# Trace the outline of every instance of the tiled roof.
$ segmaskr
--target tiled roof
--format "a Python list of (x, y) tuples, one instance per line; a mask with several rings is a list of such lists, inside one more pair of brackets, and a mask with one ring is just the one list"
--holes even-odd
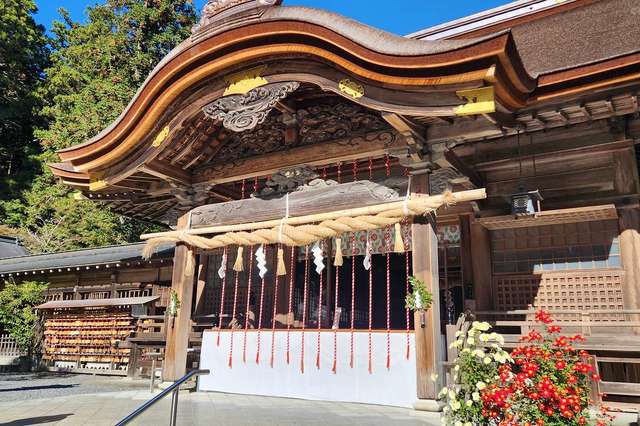
[(108, 306), (121, 306), (146, 304), (159, 299), (159, 296), (145, 296), (143, 297), (109, 298), (103, 299), (66, 300), (62, 301), (50, 301), (36, 307), (38, 309), (77, 308), (99, 307)]
[[(0, 259), (0, 274), (5, 275), (21, 272), (42, 271), (47, 271), (60, 269), (112, 264), (142, 261), (141, 255), (144, 243), (129, 244), (77, 250), (46, 254), (29, 255)], [(153, 258), (173, 258), (174, 245), (168, 245), (159, 249), (157, 253)]]
[(20, 256), (28, 254), (28, 251), (24, 247), (20, 245), (16, 239), (12, 237), (0, 236), (0, 259), (11, 257)]

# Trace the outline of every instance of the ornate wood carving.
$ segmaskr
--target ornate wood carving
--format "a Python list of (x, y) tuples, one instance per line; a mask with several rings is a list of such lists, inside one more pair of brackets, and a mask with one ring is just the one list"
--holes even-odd
[(199, 23), (193, 27), (192, 32), (196, 32), (217, 20), (220, 19), (230, 11), (233, 13), (232, 9), (238, 9), (238, 11), (254, 8), (278, 5), (283, 0), (209, 0), (203, 8), (201, 17)]
[(304, 109), (299, 109), (296, 114), (300, 127), (300, 144), (309, 144), (348, 137), (351, 135), (371, 131), (387, 129), (389, 127), (378, 114), (353, 103), (339, 103), (335, 104), (324, 104), (314, 105)]
[(326, 142), (313, 147), (301, 146), (289, 148), (286, 154), (279, 152), (268, 153), (250, 158), (233, 158), (225, 162), (203, 165), (194, 171), (194, 179), (199, 182), (204, 181), (214, 182), (218, 184), (273, 173), (285, 168), (294, 167), (300, 164), (316, 165), (329, 164), (336, 161), (346, 161), (358, 158), (381, 155), (398, 144), (397, 132), (390, 130), (383, 130)]
[(221, 120), (225, 128), (237, 132), (254, 129), (258, 125), (264, 123), (269, 113), (275, 106), (277, 102), (285, 98), (299, 87), (300, 83), (296, 82), (279, 82), (265, 85), (256, 88), (243, 95), (232, 95), (221, 98), (205, 106), (203, 109), (204, 114), (208, 117), (215, 120)]
[(451, 168), (442, 168), (432, 172), (429, 179), (430, 189), (430, 194), (434, 195), (443, 193), (448, 190), (451, 190), (452, 185), (454, 181), (463, 177), (462, 175), (455, 170)]
[[(305, 188), (313, 187), (320, 184), (316, 181), (312, 186), (310, 181), (318, 180), (318, 175), (314, 170), (307, 166), (298, 167), (282, 170), (275, 173), (266, 181), (266, 187), (257, 193), (254, 193), (253, 196), (259, 198), (269, 198)], [(304, 184), (310, 183), (309, 186)], [(325, 181), (319, 180), (325, 183)]]
[(253, 131), (234, 134), (232, 134), (227, 143), (220, 148), (213, 158), (213, 163), (226, 163), (238, 159), (284, 150), (290, 147), (285, 140), (285, 136), (286, 126), (276, 117), (269, 116), (263, 124), (258, 125)]
[[(383, 182), (360, 181), (319, 188), (293, 192), (289, 196), (289, 212), (291, 216), (300, 216), (349, 208), (355, 205), (365, 206), (401, 200), (405, 197), (407, 178), (392, 178)], [(282, 218), (286, 213), (286, 205), (284, 195), (278, 198), (265, 200), (253, 198), (203, 206), (192, 211), (191, 228), (241, 223), (249, 221), (261, 221)]]

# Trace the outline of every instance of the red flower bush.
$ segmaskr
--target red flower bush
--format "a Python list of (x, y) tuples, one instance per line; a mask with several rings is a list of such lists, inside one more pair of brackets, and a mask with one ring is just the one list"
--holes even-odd
[(499, 334), (486, 332), (490, 329), (490, 324), (474, 322), (468, 333), (458, 333), (452, 346), (461, 350), (454, 367), (454, 383), (441, 390), (440, 397), (448, 403), (444, 409), (443, 423), (458, 426), (489, 425), (494, 426), (592, 425), (603, 426), (611, 424), (613, 417), (608, 415), (606, 407), (602, 406), (599, 413), (594, 416), (588, 407), (593, 404), (589, 397), (592, 383), (600, 379), (590, 363), (592, 357), (585, 351), (576, 349), (574, 345), (585, 340), (581, 335), (569, 336), (561, 335), (561, 327), (554, 324), (549, 312), (537, 311), (534, 318), (541, 325), (521, 338), (521, 343), (508, 355), (502, 348), (504, 340)]
[(511, 352), (513, 363), (502, 365), (497, 380), (481, 392), (483, 407), (482, 413), (487, 419), (488, 423), (502, 426), (521, 425), (584, 425), (589, 424), (606, 425), (614, 418), (607, 416), (604, 408), (595, 420), (591, 417), (588, 408), (592, 402), (589, 397), (592, 381), (599, 379), (589, 361), (591, 356), (585, 351), (578, 351), (571, 345), (584, 339), (579, 335), (571, 337), (560, 335), (561, 327), (553, 324), (551, 316), (546, 311), (540, 311), (535, 314), (536, 321), (547, 325), (545, 334), (533, 330), (521, 339), (523, 343)]

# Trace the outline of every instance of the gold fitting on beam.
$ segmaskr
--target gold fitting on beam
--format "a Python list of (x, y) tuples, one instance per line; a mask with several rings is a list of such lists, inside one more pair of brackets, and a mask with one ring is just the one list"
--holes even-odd
[(106, 181), (102, 179), (104, 173), (100, 172), (95, 174), (91, 175), (90, 179), (89, 188), (90, 191), (97, 191), (106, 188), (108, 185)]
[(169, 126), (165, 126), (157, 135), (152, 144), (152, 147), (156, 148), (160, 146), (164, 141), (167, 137), (170, 131)]
[(455, 114), (459, 116), (470, 115), (474, 115), (492, 113), (496, 111), (495, 102), (494, 90), (493, 86), (489, 86), (480, 88), (456, 91), (456, 95), (467, 102), (466, 104), (458, 106), (455, 110)]
[(365, 91), (363, 85), (355, 81), (348, 79), (344, 79), (339, 82), (339, 88), (340, 92), (355, 99), (359, 98), (365, 95)]
[(268, 81), (261, 76), (266, 69), (266, 65), (258, 67), (243, 71), (226, 77), (225, 80), (227, 82), (228, 86), (222, 96), (237, 94), (245, 94), (258, 87), (268, 84)]
[(77, 191), (73, 193), (73, 199), (77, 201), (88, 199), (79, 191)]

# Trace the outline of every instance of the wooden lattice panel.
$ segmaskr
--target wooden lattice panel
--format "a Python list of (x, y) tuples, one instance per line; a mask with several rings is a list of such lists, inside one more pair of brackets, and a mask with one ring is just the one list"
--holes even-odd
[(525, 309), (530, 304), (542, 309), (557, 310), (580, 310), (623, 309), (623, 297), (622, 290), (624, 278), (624, 270), (581, 271), (574, 273), (552, 273), (524, 275), (494, 276), (493, 283), (497, 310), (506, 310)]
[(591, 221), (599, 221), (617, 219), (617, 212), (614, 205), (602, 205), (577, 208), (544, 211), (525, 216), (519, 216), (511, 215), (482, 218), (477, 221), (490, 230), (517, 228), (570, 223), (579, 223)]

